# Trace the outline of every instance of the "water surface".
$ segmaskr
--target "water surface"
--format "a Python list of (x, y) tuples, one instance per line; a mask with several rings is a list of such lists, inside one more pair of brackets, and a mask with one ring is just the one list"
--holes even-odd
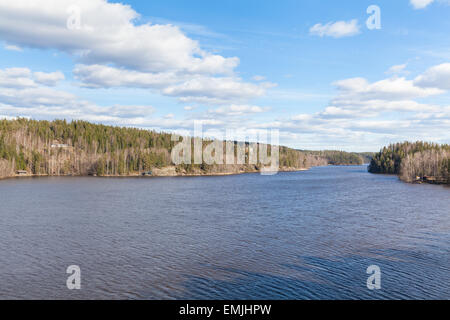
[[(309, 171), (265, 176), (254, 174), (220, 177), (166, 178), (26, 178), (0, 181), (0, 298), (58, 299), (450, 299), (450, 188), (430, 185), (413, 185), (402, 183), (394, 176), (368, 174), (365, 166), (313, 168)], [(377, 264), (382, 270), (382, 290), (371, 291), (366, 288), (366, 268)], [(66, 286), (66, 268), (70, 265), (80, 265), (83, 289), (70, 291)]]

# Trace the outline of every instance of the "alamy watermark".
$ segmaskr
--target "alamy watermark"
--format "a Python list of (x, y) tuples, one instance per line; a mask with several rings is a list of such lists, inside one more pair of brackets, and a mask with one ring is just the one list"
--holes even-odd
[(67, 28), (71, 30), (77, 30), (81, 29), (81, 9), (79, 6), (73, 5), (67, 8), (67, 12), (69, 15), (68, 20), (67, 18), (66, 24)]
[[(171, 138), (173, 142), (178, 142), (172, 150), (171, 155), (172, 162), (176, 165), (189, 165), (193, 164), (198, 165), (253, 165), (258, 167), (262, 175), (273, 175), (278, 173), (280, 160), (279, 143), (279, 130), (275, 129), (269, 130), (253, 130), (249, 131), (232, 129), (226, 129), (225, 132), (217, 130), (211, 130), (203, 132), (202, 122), (196, 121), (194, 125), (194, 133), (193, 137), (173, 134)], [(213, 136), (215, 139), (204, 139), (209, 136)]]
[(81, 270), (79, 266), (77, 265), (71, 265), (66, 269), (66, 273), (71, 275), (67, 278), (66, 283), (66, 285), (69, 290), (80, 290), (81, 288)]
[(366, 284), (368, 289), (371, 290), (380, 290), (381, 288), (381, 270), (379, 266), (375, 265), (372, 265), (367, 268), (366, 273), (370, 275), (367, 280)]
[(370, 5), (367, 9), (367, 14), (371, 14), (370, 15), (366, 22), (366, 25), (369, 30), (377, 30), (381, 29), (381, 10), (379, 6), (375, 5)]

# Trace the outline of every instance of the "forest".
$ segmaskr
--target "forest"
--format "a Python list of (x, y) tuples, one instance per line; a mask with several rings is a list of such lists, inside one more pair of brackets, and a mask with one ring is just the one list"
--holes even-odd
[[(260, 164), (252, 165), (228, 165), (184, 164), (176, 166), (172, 165), (170, 153), (177, 142), (171, 141), (171, 134), (133, 128), (116, 127), (90, 123), (85, 121), (76, 121), (68, 122), (64, 120), (46, 121), (27, 120), (22, 118), (15, 120), (0, 120), (0, 177), (14, 176), (20, 169), (30, 175), (92, 175), (105, 176), (138, 175), (145, 172), (173, 166), (176, 174), (196, 174), (246, 172), (257, 171)], [(280, 164), (282, 168), (298, 169), (327, 164), (327, 160), (314, 154), (306, 153), (280, 146)], [(204, 141), (204, 147), (209, 142)]]
[(446, 184), (450, 184), (450, 146), (418, 141), (419, 142), (407, 142), (392, 144), (384, 148), (374, 156), (368, 168), (369, 172), (374, 173), (395, 174), (399, 175), (400, 179), (407, 182), (422, 182)]
[[(16, 175), (19, 170), (30, 175), (85, 175), (114, 176), (139, 175), (145, 172), (153, 171), (162, 175), (168, 174), (163, 169), (170, 167), (172, 175), (206, 174), (225, 173), (237, 173), (258, 171), (261, 165), (259, 158), (256, 164), (233, 165), (183, 164), (175, 166), (171, 159), (171, 152), (177, 142), (171, 140), (171, 134), (141, 129), (110, 126), (90, 123), (85, 121), (76, 121), (68, 122), (64, 120), (40, 121), (21, 118), (14, 120), (0, 120), (0, 177), (7, 177)], [(304, 151), (296, 150), (281, 146), (279, 150), (280, 170), (288, 170), (305, 169), (316, 166), (322, 166), (330, 164), (362, 164), (365, 156), (338, 151)], [(249, 146), (247, 142), (245, 152), (248, 160)], [(204, 148), (212, 141), (203, 141)], [(271, 146), (266, 146), (270, 155)], [(235, 149), (238, 142), (234, 142)]]
[(313, 154), (323, 158), (327, 159), (329, 165), (360, 165), (364, 164), (369, 163), (375, 153), (366, 152), (362, 153), (348, 152), (330, 150), (320, 151), (305, 151), (304, 152)]

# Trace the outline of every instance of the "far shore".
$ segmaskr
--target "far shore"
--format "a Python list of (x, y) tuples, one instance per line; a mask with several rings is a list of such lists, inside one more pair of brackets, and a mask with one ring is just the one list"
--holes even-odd
[[(153, 174), (151, 175), (144, 175), (141, 173), (136, 172), (123, 175), (72, 175), (56, 174), (52, 175), (46, 174), (17, 174), (9, 176), (0, 177), (0, 180), (6, 179), (19, 178), (51, 177), (87, 177), (110, 178), (115, 178), (140, 177), (144, 178), (161, 177), (191, 177), (214, 176), (229, 176), (245, 174), (249, 174), (260, 173), (260, 170), (251, 170), (235, 172), (212, 172), (196, 173), (176, 172), (175, 167), (166, 167), (164, 168), (157, 168), (152, 170)], [(307, 171), (311, 168), (289, 168), (285, 167), (280, 169), (276, 172), (296, 172)]]

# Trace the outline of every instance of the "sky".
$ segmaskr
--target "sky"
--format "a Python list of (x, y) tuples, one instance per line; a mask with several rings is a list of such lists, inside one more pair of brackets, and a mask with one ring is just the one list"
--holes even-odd
[(237, 130), (253, 133), (263, 130), (279, 130), (280, 144), (295, 148), (315, 150), (376, 151), (387, 144), (409, 140), (423, 140), (450, 144), (450, 0), (339, 0), (280, 0), (276, 1), (254, 0), (165, 0), (116, 2), (103, 0), (0, 0), (0, 118), (15, 118), (84, 120), (99, 123), (189, 134), (193, 134), (194, 124), (201, 122), (208, 136), (220, 137), (228, 131)]

